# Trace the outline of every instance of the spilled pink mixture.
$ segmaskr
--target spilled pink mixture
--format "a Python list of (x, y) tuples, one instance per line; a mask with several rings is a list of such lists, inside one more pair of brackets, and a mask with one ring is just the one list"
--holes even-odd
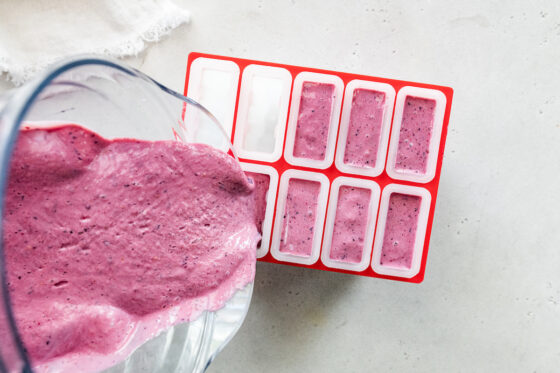
[[(35, 365), (72, 356), (88, 360), (91, 354), (110, 354), (124, 347), (141, 321), (159, 319), (159, 323), (145, 324), (155, 333), (169, 326), (161, 320), (171, 320), (175, 323), (195, 319), (202, 311), (219, 309), (235, 293), (254, 279), (256, 247), (259, 237), (255, 223), (255, 204), (252, 193), (253, 188), (236, 162), (225, 154), (204, 145), (187, 145), (173, 141), (147, 142), (127, 139), (110, 141), (77, 126), (64, 126), (46, 130), (24, 130), (20, 134), (12, 161), (4, 211), (3, 236), (8, 282), (17, 324), (29, 355)], [(171, 308), (181, 306), (182, 313), (179, 317), (171, 316)]]

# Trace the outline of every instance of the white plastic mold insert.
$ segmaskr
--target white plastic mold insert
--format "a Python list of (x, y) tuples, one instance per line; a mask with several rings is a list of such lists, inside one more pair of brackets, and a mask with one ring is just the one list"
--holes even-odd
[(391, 85), (384, 83), (360, 80), (353, 80), (347, 84), (345, 91), (335, 163), (337, 168), (342, 172), (373, 177), (380, 175), (384, 169), (395, 97), (395, 90)]
[(285, 159), (289, 164), (319, 169), (325, 169), (333, 164), (336, 142), (337, 130), (339, 121), (344, 84), (340, 77), (335, 75), (306, 72), (300, 72), (294, 80), (284, 155)]
[(307, 265), (313, 265), (319, 258), (329, 187), (329, 180), (325, 175), (313, 172), (290, 169), (282, 174), (279, 186), (273, 237), (271, 247), (271, 254), (276, 260)]
[(397, 95), (386, 170), (389, 176), (394, 179), (423, 183), (429, 183), (435, 176), (439, 151), (439, 147), (446, 104), (446, 97), (442, 92), (437, 90), (407, 86), (400, 89)]
[(262, 258), (268, 253), (270, 245), (270, 240), (272, 228), (272, 219), (273, 221), (275, 203), (278, 184), (278, 173), (274, 168), (270, 166), (241, 162), (242, 171), (258, 174), (267, 175), (269, 178), (269, 185), (266, 194), (266, 206), (265, 213), (261, 228), (262, 232), (262, 236), (261, 243), (257, 249), (257, 258)]
[(231, 138), (240, 71), (239, 66), (231, 61), (199, 57), (191, 63), (189, 76), (187, 96), (201, 104), (213, 114), (218, 120), (227, 134), (228, 140), (211, 121), (197, 110), (189, 110), (188, 105), (185, 114), (185, 121), (187, 126), (194, 126), (195, 140), (201, 142), (212, 145), (221, 150), (229, 151), (229, 138)]
[(241, 158), (273, 162), (277, 161), (281, 156), (288, 111), (292, 78), (291, 73), (284, 68), (252, 64), (244, 69), (242, 77), (239, 99), (234, 145)]
[[(322, 262), (328, 267), (360, 272), (364, 270), (369, 266), (373, 242), (375, 226), (380, 195), (380, 188), (378, 184), (371, 180), (343, 177), (338, 177), (332, 183), (326, 220), (321, 257)], [(348, 256), (344, 260), (337, 254), (338, 258), (332, 258), (331, 252), (342, 249), (332, 247), (335, 240), (334, 234), (346, 234), (345, 238), (336, 243), (349, 246), (348, 250), (357, 251), (353, 253), (347, 252)], [(344, 187), (353, 187), (347, 192), (356, 194), (354, 196), (348, 195), (348, 202), (340, 200), (340, 190)], [(369, 201), (365, 201), (364, 191), (369, 191)], [(360, 258), (356, 261), (358, 249)], [(352, 222), (352, 226), (348, 226), (348, 222)], [(339, 210), (339, 205), (344, 208)], [(337, 228), (338, 224), (343, 225)]]
[(411, 278), (418, 274), (420, 269), (431, 200), (431, 195), (429, 191), (423, 188), (396, 184), (389, 184), (384, 188), (382, 193), (373, 252), (372, 269), (379, 274), (407, 278)]

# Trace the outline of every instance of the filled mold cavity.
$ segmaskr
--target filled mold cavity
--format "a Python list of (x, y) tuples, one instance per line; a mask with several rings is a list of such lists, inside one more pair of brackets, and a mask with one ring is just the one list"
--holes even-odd
[(270, 187), (270, 175), (262, 174), (254, 172), (246, 172), (246, 174), (249, 179), (255, 186), (255, 196), (256, 204), (255, 211), (256, 209), (255, 218), (258, 230), (261, 235), (263, 234), (262, 228), (263, 224), (266, 213), (266, 196), (268, 192), (268, 188)]
[(286, 202), (282, 216), (282, 229), (279, 248), (280, 252), (298, 256), (307, 257), (311, 256), (313, 248), (319, 194), (321, 186), (319, 182), (315, 181), (292, 178), (289, 182), (287, 191)]
[(249, 180), (254, 186), (253, 194), (255, 201), (255, 209), (254, 213), (257, 230), (261, 237), (261, 239), (257, 246), (257, 258), (261, 258), (267, 255), (269, 251), (272, 228), (278, 183), (278, 173), (274, 168), (266, 165), (255, 164), (242, 162), (241, 166)]
[(357, 167), (372, 168), (377, 164), (381, 135), (383, 127), (383, 120), (386, 96), (384, 92), (366, 89), (356, 89), (353, 93), (351, 109), (346, 140), (344, 156), (344, 163)]
[(357, 80), (351, 80), (346, 87), (340, 125), (340, 129), (335, 160), (336, 167), (342, 172), (351, 174), (375, 177), (382, 173), (385, 165), (395, 96), (395, 90), (391, 85), (375, 81)]
[(380, 259), (380, 265), (401, 269), (410, 269), (413, 261), (416, 237), (421, 204), (422, 200), (420, 196), (397, 193), (392, 193), (389, 199), (389, 205), (387, 213)]
[(326, 156), (327, 146), (333, 108), (335, 88), (334, 84), (313, 82), (307, 81), (303, 82), (296, 129), (293, 156), (301, 158), (306, 158), (314, 160), (324, 160)]
[(432, 99), (411, 96), (407, 96), (404, 105), (400, 130), (399, 139), (396, 155), (395, 168), (396, 172), (410, 172), (418, 174), (425, 174), (427, 170), (428, 160), (430, 153), (430, 145), (435, 115), (436, 101)]
[(369, 214), (369, 208), (371, 197), (371, 190), (352, 186), (341, 186), (339, 191), (330, 252), (329, 259), (341, 262), (352, 263), (361, 263), (364, 250)]
[(339, 119), (344, 88), (344, 84), (341, 78), (335, 75), (306, 72), (301, 72), (294, 79), (284, 152), (285, 160), (292, 165), (308, 167), (318, 169), (325, 169), (331, 166), (334, 160)]
[[(255, 199), (256, 203), (255, 210), (255, 218), (257, 227), (259, 234), (263, 235), (263, 224), (266, 216), (267, 202), (267, 195), (269, 190), (270, 184), (270, 176), (266, 174), (263, 174), (255, 172), (245, 172), (251, 182), (255, 185)], [(262, 242), (262, 239), (261, 241), (258, 246), (260, 246)]]

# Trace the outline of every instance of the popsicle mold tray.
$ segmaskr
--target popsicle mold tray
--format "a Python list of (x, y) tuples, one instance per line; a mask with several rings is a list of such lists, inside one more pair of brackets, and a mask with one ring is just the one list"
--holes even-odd
[[(258, 251), (258, 260), (418, 283), (423, 281), (453, 91), (447, 87), (198, 53), (190, 53), (188, 61), (185, 94), (208, 108), (220, 121), (231, 140), (244, 169), (256, 184), (257, 207), (262, 238)], [(227, 152), (229, 147), (220, 134), (209, 132), (212, 128), (187, 111), (188, 125), (195, 126), (196, 137)]]

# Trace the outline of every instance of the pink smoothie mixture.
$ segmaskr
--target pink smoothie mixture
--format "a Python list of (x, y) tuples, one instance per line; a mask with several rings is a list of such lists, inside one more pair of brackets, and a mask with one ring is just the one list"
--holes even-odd
[(299, 256), (307, 257), (311, 255), (312, 251), (319, 192), (320, 192), (320, 182), (292, 178), (289, 181), (286, 203), (282, 219), (283, 219), (282, 235), (281, 235), (279, 251)]
[(391, 267), (410, 269), (413, 258), (419, 212), (421, 204), (421, 197), (397, 193), (393, 193), (390, 197), (381, 253), (380, 264)]
[(436, 104), (435, 100), (409, 96), (406, 99), (403, 112), (396, 158), (395, 169), (401, 171), (406, 171), (421, 174), (426, 173), (429, 153), (429, 148), (432, 135), (433, 124)]
[(326, 156), (327, 143), (333, 107), (335, 86), (333, 84), (310, 82), (303, 82), (294, 143), (293, 156), (301, 158), (306, 158), (314, 160), (324, 160)]
[(257, 173), (253, 172), (245, 172), (251, 182), (255, 185), (254, 196), (255, 200), (256, 220), (256, 224), (259, 234), (263, 235), (262, 234), (263, 224), (265, 218), (267, 205), (267, 194), (269, 189), (270, 183), (270, 176), (266, 174)]
[(376, 165), (380, 139), (382, 129), (385, 104), (385, 93), (372, 90), (362, 89), (356, 89), (353, 94), (348, 131), (344, 156), (344, 163), (359, 167), (372, 168)]
[(109, 355), (126, 347), (141, 324), (144, 336), (152, 336), (175, 323), (192, 320), (205, 310), (218, 310), (237, 291), (253, 281), (258, 234), (255, 222), (255, 205), (252, 186), (234, 159), (205, 145), (187, 145), (174, 141), (107, 140), (78, 126), (65, 126), (46, 130), (30, 129), (21, 131), (13, 157), (4, 208), (3, 236), (8, 282), (17, 325), (33, 365), (46, 367), (57, 360), (73, 360), (82, 372), (96, 363), (95, 356)]
[(330, 254), (330, 259), (343, 262), (358, 263), (362, 260), (362, 256), (364, 248), (366, 230), (369, 216), (369, 206), (371, 195), (371, 190), (367, 189), (348, 186), (342, 186), (339, 190)]

